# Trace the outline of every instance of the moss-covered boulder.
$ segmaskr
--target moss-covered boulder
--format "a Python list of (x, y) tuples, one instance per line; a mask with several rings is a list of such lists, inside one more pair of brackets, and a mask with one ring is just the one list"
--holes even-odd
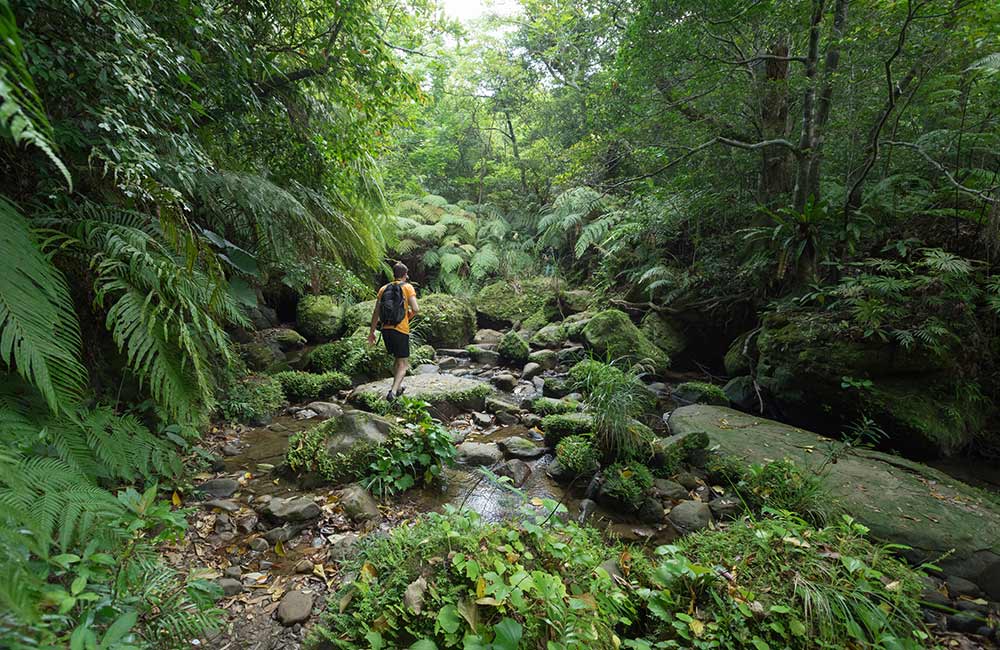
[(737, 337), (729, 347), (724, 357), (724, 366), (726, 374), (730, 377), (736, 377), (750, 374), (757, 360), (756, 333), (748, 332)]
[(301, 298), (297, 307), (297, 330), (311, 342), (320, 342), (332, 340), (340, 336), (343, 331), (343, 310), (334, 297), (329, 295), (308, 295)]
[(290, 437), (285, 459), (288, 469), (301, 479), (311, 484), (348, 482), (365, 476), (379, 448), (389, 442), (394, 435), (405, 435), (400, 428), (384, 417), (358, 410), (347, 410), (342, 415), (327, 420), (317, 426), (295, 434)]
[(903, 552), (911, 561), (936, 563), (947, 573), (982, 583), (1000, 569), (1000, 536), (989, 532), (1000, 529), (1000, 502), (934, 469), (893, 455), (865, 449), (856, 449), (839, 457), (836, 463), (828, 463), (829, 440), (808, 431), (723, 407), (694, 404), (674, 410), (668, 422), (671, 433), (707, 432), (712, 447), (718, 445), (721, 452), (750, 463), (760, 464), (774, 459), (789, 458), (803, 470), (822, 471), (819, 477), (832, 502), (869, 528), (876, 539), (908, 546)]
[(592, 432), (594, 424), (592, 416), (586, 413), (575, 412), (571, 413), (553, 414), (543, 417), (540, 426), (545, 438), (546, 444), (551, 447), (555, 446), (564, 438), (571, 435), (584, 435)]
[(522, 365), (527, 362), (530, 351), (528, 342), (521, 336), (517, 332), (509, 331), (503, 337), (497, 345), (496, 351), (499, 355), (501, 361), (508, 364), (518, 365)]
[(683, 353), (687, 346), (686, 337), (678, 323), (667, 316), (654, 312), (650, 312), (644, 316), (640, 324), (640, 331), (645, 335), (647, 339), (672, 358)]
[(649, 364), (654, 372), (663, 372), (669, 367), (670, 359), (666, 353), (655, 345), (636, 327), (625, 313), (614, 309), (610, 309), (595, 314), (585, 325), (582, 332), (584, 343), (599, 357), (612, 359), (627, 358), (635, 361)]
[(371, 319), (376, 302), (375, 299), (356, 303), (344, 309), (343, 319), (344, 323), (344, 331), (351, 333), (362, 327), (366, 328), (370, 327)]
[(891, 446), (911, 456), (922, 457), (953, 453), (963, 448), (983, 426), (989, 406), (975, 382), (967, 378), (972, 369), (963, 364), (961, 350), (950, 349), (934, 352), (916, 344), (906, 349), (875, 336), (865, 337), (826, 312), (769, 313), (756, 340), (759, 353), (755, 377), (775, 409), (792, 422), (827, 433), (836, 433), (868, 416), (889, 435)]
[(303, 347), (307, 341), (305, 337), (298, 332), (290, 328), (276, 327), (257, 331), (254, 336), (255, 340), (261, 343), (277, 346), (282, 352), (288, 352), (292, 350), (299, 349)]
[(592, 291), (585, 289), (570, 289), (560, 292), (559, 297), (559, 305), (562, 312), (571, 314), (583, 312), (589, 309), (594, 299), (594, 295)]
[(287, 361), (285, 356), (276, 345), (252, 341), (244, 344), (238, 344), (235, 348), (242, 360), (250, 370), (259, 371), (279, 371), (287, 368)]
[(546, 325), (533, 334), (530, 340), (530, 344), (534, 347), (539, 348), (559, 348), (567, 339), (567, 334), (561, 323), (551, 323)]
[[(426, 401), (430, 404), (430, 411), (437, 417), (444, 420), (452, 418), (462, 412), (484, 409), (486, 397), (494, 392), (492, 387), (487, 383), (468, 378), (447, 374), (425, 374), (408, 377), (403, 384), (406, 396)], [(378, 400), (383, 400), (391, 387), (392, 379), (387, 379), (361, 385), (355, 388), (348, 398), (352, 403), (364, 409), (379, 405)]]
[(691, 381), (682, 383), (676, 386), (672, 394), (673, 399), (683, 405), (698, 403), (725, 406), (729, 406), (729, 400), (723, 388), (706, 382)]
[(548, 397), (539, 397), (532, 401), (531, 408), (534, 413), (545, 416), (546, 415), (571, 413), (579, 410), (580, 406), (578, 402), (567, 399), (559, 399)]
[(460, 348), (470, 344), (476, 332), (476, 320), (475, 313), (468, 302), (460, 298), (445, 294), (430, 294), (419, 299), (420, 313), (412, 326), (414, 330), (424, 342), (434, 347), (449, 348)]
[[(557, 297), (555, 281), (551, 278), (539, 277), (515, 281), (504, 280), (483, 287), (479, 292), (475, 301), (477, 318), (481, 327), (500, 329), (506, 329), (541, 312), (543, 318), (547, 307), (556, 312), (553, 308), (556, 304)], [(538, 327), (549, 321), (545, 320)]]
[(594, 316), (593, 312), (585, 311), (568, 316), (562, 321), (561, 325), (564, 333), (567, 339), (580, 343), (584, 342), (583, 331), (585, 327)]

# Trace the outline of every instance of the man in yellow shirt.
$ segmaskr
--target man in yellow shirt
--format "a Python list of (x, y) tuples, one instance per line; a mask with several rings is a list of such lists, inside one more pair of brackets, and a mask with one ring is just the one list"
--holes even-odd
[(372, 317), (368, 343), (374, 346), (376, 329), (380, 329), (387, 351), (395, 358), (394, 381), (385, 399), (392, 402), (404, 392), (402, 383), (409, 366), (410, 346), (410, 322), (419, 312), (415, 289), (408, 282), (408, 269), (403, 263), (397, 262), (393, 268), (394, 281), (383, 286), (379, 291)]

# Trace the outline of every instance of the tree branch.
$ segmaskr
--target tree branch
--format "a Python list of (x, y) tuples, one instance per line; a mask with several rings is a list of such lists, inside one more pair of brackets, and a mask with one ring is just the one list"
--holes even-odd
[(995, 186), (982, 190), (978, 190), (965, 186), (950, 173), (944, 165), (933, 158), (918, 144), (907, 142), (890, 140), (881, 142), (885, 145), (903, 147), (917, 151), (927, 162), (940, 171), (953, 186), (960, 191), (969, 195), (977, 198), (989, 204), (1000, 204), (1000, 199), (992, 195), (1000, 186)]

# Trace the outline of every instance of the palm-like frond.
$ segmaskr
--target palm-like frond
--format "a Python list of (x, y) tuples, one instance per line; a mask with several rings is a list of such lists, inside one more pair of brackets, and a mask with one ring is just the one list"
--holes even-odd
[(61, 274), (42, 253), (29, 228), (28, 223), (12, 204), (0, 197), (0, 254), (6, 262), (6, 271), (0, 274), (0, 359), (39, 389), (52, 410), (79, 402), (87, 374), (79, 359), (81, 343), (78, 323), (66, 283)]

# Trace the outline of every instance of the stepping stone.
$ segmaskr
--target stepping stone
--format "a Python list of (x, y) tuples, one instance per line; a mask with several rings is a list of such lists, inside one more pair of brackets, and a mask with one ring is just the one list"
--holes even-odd
[(511, 478), (512, 484), (516, 487), (521, 487), (530, 475), (532, 470), (528, 464), (521, 460), (517, 459), (512, 459), (502, 464), (496, 471), (497, 475)]
[(708, 528), (712, 520), (712, 515), (708, 504), (698, 501), (682, 501), (672, 508), (668, 516), (671, 522), (683, 533), (696, 532)]
[(356, 522), (377, 521), (381, 520), (381, 514), (374, 499), (368, 491), (359, 485), (353, 484), (340, 491), (340, 506), (349, 519)]
[(464, 442), (457, 447), (457, 461), (466, 465), (473, 466), (492, 465), (501, 460), (504, 455), (496, 443), (488, 443)]
[[(425, 375), (414, 375), (405, 379), (406, 396), (425, 401), (431, 405), (432, 414), (442, 420), (450, 420), (460, 413), (475, 410), (483, 410), (486, 396), (495, 391), (488, 383), (474, 379), (447, 374), (427, 374)], [(392, 386), (392, 379), (389, 378), (357, 386), (348, 399), (361, 407), (366, 399), (384, 397)]]

